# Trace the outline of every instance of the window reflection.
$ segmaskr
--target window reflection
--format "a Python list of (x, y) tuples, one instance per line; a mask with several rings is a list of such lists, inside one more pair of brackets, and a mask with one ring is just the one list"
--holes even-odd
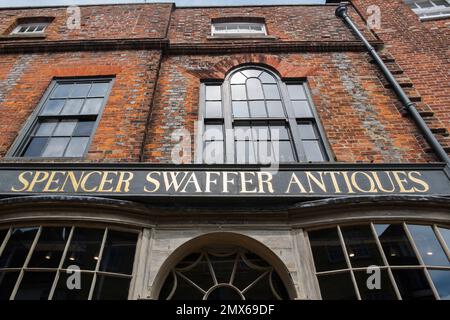
[(6, 245), (0, 258), (0, 268), (21, 268), (23, 265), (36, 234), (39, 228), (35, 227), (33, 228), (16, 228), (12, 229), (11, 235)]
[(430, 275), (437, 290), (441, 299), (444, 300), (450, 300), (450, 270), (429, 270)]
[(394, 277), (401, 294), (403, 300), (433, 300), (434, 296), (430, 286), (424, 274), (423, 270), (393, 270)]
[(347, 268), (346, 260), (343, 253), (338, 235), (336, 227), (331, 229), (327, 229), (309, 232), (309, 237), (312, 250), (316, 267), (317, 272), (338, 269), (343, 269)]
[[(17, 300), (80, 300), (89, 299), (89, 295), (95, 282), (95, 299), (126, 299), (132, 272), (137, 238), (137, 233), (120, 232), (113, 230), (72, 227), (35, 227), (4, 229), (0, 229), (2, 238), (10, 231), (10, 235), (1, 246), (5, 248), (0, 253), (0, 300), (6, 300), (11, 298)], [(81, 270), (81, 288), (76, 287), (77, 283), (72, 276), (69, 284), (76, 286), (69, 289), (67, 281), (72, 274), (74, 270)], [(108, 271), (107, 276), (101, 271)], [(108, 238), (103, 237), (108, 232)]]
[(326, 275), (321, 275), (318, 277), (319, 283), (321, 290), (322, 299), (327, 300), (353, 300), (357, 299), (349, 271), (343, 273), (334, 274)]
[(373, 236), (372, 231), (369, 225), (365, 226), (361, 226), (343, 227), (341, 228), (349, 257), (352, 267), (367, 267), (371, 265), (375, 265), (380, 266), (384, 264)]
[(433, 265), (448, 266), (450, 265), (449, 261), (444, 252), (441, 246), (436, 238), (435, 234), (431, 226), (415, 225), (408, 225), (408, 228), (412, 236), (416, 246), (423, 260), (426, 265)]
[(415, 265), (420, 264), (418, 260), (403, 228), (403, 224), (376, 224), (375, 227), (377, 234), (382, 246), (387, 259), (390, 265)]

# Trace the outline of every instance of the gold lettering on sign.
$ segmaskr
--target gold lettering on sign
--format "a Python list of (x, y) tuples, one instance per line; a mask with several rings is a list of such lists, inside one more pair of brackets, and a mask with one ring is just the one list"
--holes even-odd
[[(173, 187), (175, 192), (177, 192), (180, 188), (188, 173), (189, 172), (176, 172), (170, 171), (172, 172), (163, 172), (164, 181), (166, 190), (168, 191)], [(181, 174), (179, 173), (183, 174), (181, 181), (178, 181), (178, 176)]]
[[(67, 172), (63, 171), (52, 171), (50, 174), (50, 175), (44, 188), (43, 187), (43, 192), (57, 192), (59, 191), (59, 187), (58, 185), (60, 181), (59, 179), (55, 179), (55, 175), (59, 173), (63, 175)], [(52, 190), (51, 188), (52, 184), (57, 184)]]
[(336, 175), (342, 174), (340, 172), (330, 171), (326, 171), (328, 172), (324, 172), (324, 174), (329, 174), (331, 178), (335, 192), (336, 193), (341, 193), (342, 191), (340, 189), (339, 185), (337, 181)]
[(211, 172), (207, 171), (206, 174), (206, 183), (205, 191), (206, 193), (210, 193), (211, 191), (211, 184), (217, 185), (218, 183), (219, 182), (215, 179), (216, 180), (211, 179), (211, 175), (216, 175), (220, 177), (220, 172)]
[(312, 172), (308, 171), (305, 172), (308, 181), (309, 187), (309, 193), (314, 193), (313, 187), (311, 182), (313, 181), (316, 186), (320, 188), (323, 192), (327, 192), (327, 189), (325, 184), (323, 180), (323, 172), (316, 172), (319, 174), (320, 180), (313, 175)]
[(160, 172), (152, 171), (154, 172), (149, 172), (146, 177), (147, 182), (151, 183), (154, 187), (151, 189), (147, 188), (147, 186), (144, 186), (144, 191), (147, 192), (152, 193), (158, 191), (160, 187), (160, 183), (158, 179), (152, 177), (152, 175), (156, 175), (161, 176), (161, 174)]
[(18, 179), (23, 186), (23, 187), (19, 189), (14, 187), (14, 186), (10, 189), (14, 192), (20, 192), (24, 191), (28, 188), (29, 184), (29, 182), (26, 178), (26, 177), (24, 176), (29, 174), (31, 177), (33, 174), (33, 172), (28, 171), (24, 171), (26, 172), (22, 172), (19, 176)]
[(196, 176), (195, 172), (191, 172), (190, 176), (187, 181), (184, 187), (181, 191), (181, 192), (185, 193), (187, 188), (189, 184), (193, 184), (195, 188), (196, 191), (194, 192), (199, 193), (201, 192), (201, 189)]
[[(399, 186), (400, 190), (400, 192), (405, 193), (412, 193), (414, 192), (414, 188), (406, 189), (404, 183), (408, 183), (408, 181), (406, 179), (407, 175), (405, 171), (392, 171), (392, 175), (393, 174), (396, 181)], [(400, 175), (402, 175), (405, 177), (400, 177)]]
[[(364, 172), (358, 171), (354, 172), (353, 172), (351, 176), (351, 181), (353, 185), (354, 188), (361, 192), (366, 193), (376, 193), (378, 192), (375, 187), (375, 184), (371, 176), (368, 174)], [(358, 174), (363, 176), (368, 179), (369, 185), (369, 190), (366, 190), (361, 187), (358, 183), (357, 179), (356, 179)]]
[[(131, 181), (134, 177), (134, 173), (130, 172), (124, 172), (124, 171), (119, 173), (119, 178), (116, 187), (115, 192), (117, 193), (122, 192), (126, 192), (128, 193), (130, 189), (130, 185)], [(122, 190), (122, 186), (123, 184), (123, 188)]]
[[(429, 191), (429, 185), (423, 180), (419, 178), (417, 178), (421, 176), (421, 173), (416, 171), (412, 171), (408, 173), (408, 178), (413, 182), (423, 187), (422, 189), (419, 189), (415, 187), (414, 190), (417, 192), (425, 192)], [(413, 176), (415, 175), (419, 176), (417, 177)]]
[(348, 176), (348, 172), (346, 171), (342, 171), (344, 172), (341, 172), (344, 178), (344, 180), (346, 184), (348, 191), (348, 193), (355, 193), (352, 187), (350, 180)]
[(36, 171), (32, 180), (27, 190), (27, 191), (32, 192), (34, 188), (34, 186), (38, 183), (44, 182), (49, 176), (49, 173), (44, 171)]
[[(258, 179), (258, 183), (259, 189), (258, 193), (265, 193), (264, 189), (264, 185), (268, 186), (267, 187), (267, 191), (270, 193), (274, 193), (274, 191), (272, 183), (273, 176), (271, 172), (259, 172), (257, 173)], [(263, 177), (265, 176), (266, 178)]]
[(93, 174), (97, 174), (101, 176), (102, 176), (102, 172), (98, 171), (91, 171), (84, 175), (83, 173), (83, 177), (81, 180), (80, 186), (82, 191), (87, 192), (94, 192), (98, 189), (97, 188), (95, 185), (93, 188), (89, 189), (86, 186), (86, 184), (88, 180)]
[(240, 192), (243, 193), (255, 193), (257, 192), (257, 188), (255, 187), (254, 189), (250, 190), (247, 189), (247, 184), (253, 185), (253, 182), (255, 182), (251, 179), (246, 179), (246, 175), (256, 176), (254, 172), (240, 172), (241, 189)]
[(228, 188), (228, 184), (230, 183), (234, 184), (235, 182), (235, 178), (230, 179), (229, 180), (228, 175), (233, 175), (237, 176), (238, 174), (238, 172), (225, 172), (227, 171), (223, 172), (223, 193), (229, 193)]
[(285, 193), (289, 193), (291, 192), (290, 189), (292, 185), (292, 184), (296, 185), (299, 189), (301, 193), (306, 193), (306, 191), (304, 187), (299, 180), (296, 174), (294, 173), (292, 173), (290, 181), (286, 191), (285, 192)]
[(379, 177), (379, 173), (375, 171), (371, 171), (371, 173), (377, 186), (377, 188), (383, 192), (387, 193), (391, 193), (395, 191), (396, 188), (394, 183), (389, 173), (390, 172), (384, 171), (384, 172), (389, 180), (390, 182), (390, 189), (385, 188), (382, 183)]
[(74, 190), (74, 192), (78, 192), (82, 179), (84, 175), (84, 171), (80, 176), (81, 177), (77, 179), (74, 172), (73, 171), (69, 171), (68, 173), (67, 171), (66, 177), (62, 186), (60, 190), (61, 192), (65, 192), (65, 188), (68, 180), (70, 180), (72, 187)]

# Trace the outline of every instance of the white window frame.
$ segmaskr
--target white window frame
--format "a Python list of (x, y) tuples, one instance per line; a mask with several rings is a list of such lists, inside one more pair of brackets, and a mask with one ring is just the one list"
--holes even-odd
[[(254, 35), (267, 36), (267, 30), (264, 22), (219, 22), (217, 23), (211, 23), (211, 36), (232, 35), (241, 35), (245, 36)], [(252, 26), (257, 27), (261, 29), (261, 31), (257, 30), (252, 30), (251, 28)], [(218, 27), (225, 27), (225, 30), (218, 30)], [(231, 28), (232, 25), (237, 25), (237, 28)], [(245, 27), (243, 26), (249, 27), (240, 29), (239, 26)]]
[[(19, 35), (26, 34), (43, 34), (49, 24), (50, 23), (44, 22), (39, 22), (37, 23), (26, 23), (20, 24), (14, 28), (14, 30), (10, 33), (13, 34)], [(38, 27), (43, 27), (41, 30), (37, 31)], [(25, 31), (19, 31), (23, 28), (27, 28), (26, 29)], [(30, 31), (29, 30), (31, 29), (34, 28), (34, 30)]]
[[(437, 18), (441, 18), (450, 17), (450, 0), (443, 0), (447, 2), (448, 6), (441, 5), (437, 5), (433, 0), (406, 0), (405, 3), (409, 5), (412, 9), (419, 17), (421, 21), (433, 19)], [(421, 7), (421, 3), (425, 2), (432, 5), (432, 7), (425, 8)]]

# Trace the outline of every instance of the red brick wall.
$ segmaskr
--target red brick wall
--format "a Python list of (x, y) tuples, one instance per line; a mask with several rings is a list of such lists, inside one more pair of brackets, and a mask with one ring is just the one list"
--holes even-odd
[[(354, 37), (348, 29), (340, 21), (335, 18), (334, 13), (336, 6), (279, 6), (245, 7), (238, 8), (230, 7), (204, 8), (179, 8), (175, 10), (172, 16), (169, 32), (169, 38), (172, 43), (194, 43), (217, 42), (208, 38), (211, 34), (211, 19), (215, 18), (242, 17), (265, 18), (268, 35), (277, 37), (278, 41), (355, 41)], [(363, 26), (362, 21), (358, 15), (351, 9), (350, 15), (354, 17), (359, 26)], [(369, 32), (364, 32), (369, 39), (375, 39)]]
[(43, 17), (55, 17), (46, 30), (46, 39), (43, 41), (68, 40), (93, 39), (112, 39), (135, 38), (164, 38), (169, 21), (172, 5), (161, 3), (163, 4), (142, 5), (142, 4), (98, 6), (81, 6), (81, 28), (72, 30), (67, 28), (67, 20), (70, 16), (67, 12), (67, 7), (47, 8), (43, 8), (28, 10), (15, 9), (17, 10), (0, 10), (0, 35), (9, 34), (11, 28), (15, 23), (18, 18)]
[(275, 54), (245, 54), (209, 56), (203, 55), (168, 56), (163, 59), (152, 115), (145, 152), (145, 161), (170, 163), (173, 144), (171, 134), (175, 129), (185, 128), (194, 133), (194, 123), (198, 114), (200, 80), (213, 78), (222, 79), (231, 68), (247, 63), (264, 64), (279, 71), (282, 77), (292, 77), (307, 78), (315, 104), (329, 141), (338, 161), (375, 163), (392, 162), (423, 162), (432, 160), (432, 156), (424, 153), (420, 143), (423, 143), (415, 127), (408, 118), (402, 117), (395, 104), (397, 100), (390, 91), (383, 86), (377, 77), (375, 66), (369, 63), (364, 53), (335, 53)]
[[(421, 22), (413, 11), (401, 0), (386, 1), (382, 0), (353, 0), (353, 4), (364, 14), (366, 14), (366, 8), (371, 5), (378, 5), (381, 10), (381, 29), (376, 31), (377, 35), (386, 43), (386, 50), (394, 57), (396, 62), (404, 70), (404, 75), (410, 78), (412, 83), (422, 98), (423, 102), (429, 106), (434, 113), (434, 121), (444, 128), (450, 131), (450, 48), (450, 18), (442, 20)], [(448, 138), (437, 137), (448, 142)]]
[(108, 52), (81, 52), (11, 55), (2, 55), (0, 63), (0, 157), (4, 156), (30, 115), (37, 105), (54, 77), (115, 76), (115, 81), (87, 156), (87, 161), (139, 161), (140, 152), (144, 136), (146, 124), (150, 109), (151, 99), (154, 88), (160, 55), (159, 51), (110, 51)]

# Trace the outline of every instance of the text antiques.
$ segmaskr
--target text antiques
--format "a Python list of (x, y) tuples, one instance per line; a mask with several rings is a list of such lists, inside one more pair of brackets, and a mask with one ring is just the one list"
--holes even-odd
[(450, 182), (443, 170), (434, 169), (420, 170), (409, 170), (402, 168), (395, 170), (366, 169), (362, 170), (281, 170), (276, 172), (260, 170), (215, 170), (189, 169), (183, 170), (149, 169), (99, 168), (86, 170), (81, 169), (71, 170), (64, 169), (44, 170), (16, 170), (6, 169), (0, 170), (0, 194), (4, 196), (14, 194), (73, 194), (129, 196), (245, 196), (328, 196), (374, 194), (437, 194), (446, 195), (450, 194)]

